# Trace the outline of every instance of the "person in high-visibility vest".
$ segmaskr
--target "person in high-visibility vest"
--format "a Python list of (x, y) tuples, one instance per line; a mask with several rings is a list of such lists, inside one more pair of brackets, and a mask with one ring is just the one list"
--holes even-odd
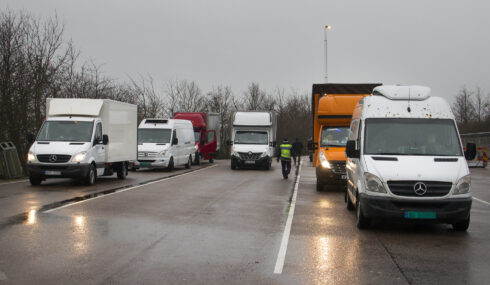
[(287, 138), (285, 138), (279, 148), (280, 150), (278, 154), (277, 161), (281, 160), (282, 172), (284, 179), (287, 179), (291, 169), (291, 159), (292, 145), (290, 144), (289, 143)]

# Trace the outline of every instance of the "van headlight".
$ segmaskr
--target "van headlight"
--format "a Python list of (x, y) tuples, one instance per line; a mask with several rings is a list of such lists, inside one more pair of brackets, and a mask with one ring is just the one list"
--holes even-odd
[(27, 159), (28, 162), (34, 162), (36, 161), (36, 157), (34, 153), (32, 152), (28, 152)]
[(237, 151), (232, 151), (231, 156), (239, 157), (239, 155)]
[(379, 193), (387, 193), (387, 192), (381, 180), (377, 176), (367, 172), (364, 173), (364, 174), (366, 189), (367, 191)]
[(164, 150), (160, 152), (159, 155), (163, 157), (164, 156), (167, 154), (167, 150)]
[(260, 155), (260, 159), (261, 158), (268, 156), (270, 154), (266, 151), (264, 152)]
[(330, 169), (331, 167), (327, 159), (326, 159), (325, 155), (321, 150), (319, 154), (319, 159), (322, 166), (322, 167)]
[(456, 184), (456, 186), (453, 194), (465, 194), (470, 192), (471, 180), (471, 179), (470, 175), (467, 175), (458, 180), (458, 181)]
[(80, 162), (84, 161), (86, 156), (86, 152), (82, 152), (77, 154), (73, 157), (72, 161), (75, 162)]

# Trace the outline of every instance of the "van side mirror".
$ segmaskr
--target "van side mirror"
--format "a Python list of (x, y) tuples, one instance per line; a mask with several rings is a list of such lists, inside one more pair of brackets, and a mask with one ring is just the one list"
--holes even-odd
[(269, 143), (269, 146), (274, 147), (276, 147), (277, 143), (276, 141), (273, 141)]
[(227, 140), (226, 143), (228, 146), (232, 146), (233, 144), (234, 143), (230, 140)]
[(471, 160), (475, 159), (477, 152), (476, 144), (474, 143), (467, 143), (466, 147), (466, 151), (464, 153), (466, 160)]
[(356, 149), (356, 141), (352, 140), (348, 140), (346, 146), (346, 156), (349, 158), (360, 158), (360, 151)]
[(102, 138), (102, 143), (103, 145), (107, 145), (109, 143), (109, 139), (108, 135), (104, 134)]
[(176, 137), (174, 137), (172, 143), (172, 145), (177, 145), (178, 143), (178, 138)]
[(26, 140), (28, 143), (29, 144), (33, 144), (35, 140), (35, 136), (31, 133), (28, 133), (26, 136)]

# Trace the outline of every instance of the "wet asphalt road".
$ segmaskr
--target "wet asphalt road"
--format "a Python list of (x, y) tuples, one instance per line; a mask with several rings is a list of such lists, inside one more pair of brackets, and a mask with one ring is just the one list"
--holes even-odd
[[(0, 185), (0, 265), (0, 284), (119, 284), (417, 284), (487, 284), (490, 276), (490, 204), (478, 201), (473, 201), (472, 220), (468, 233), (455, 232), (448, 225), (414, 225), (376, 224), (372, 230), (360, 231), (355, 227), (355, 214), (346, 210), (342, 192), (337, 189), (321, 192), (316, 192), (314, 169), (305, 161), (301, 171), (292, 225), (282, 274), (273, 274), (290, 206), (294, 181), (281, 179), (279, 165), (275, 164), (272, 170), (230, 170), (228, 161), (219, 161), (214, 165), (206, 165), (197, 171), (140, 186), (51, 210), (47, 213), (31, 211), (23, 220), (13, 220), (9, 217), (62, 200), (162, 177), (170, 174), (163, 172), (132, 172), (126, 181), (108, 178), (92, 188), (73, 183), (68, 180), (49, 181), (40, 187), (31, 187), (26, 183)], [(472, 189), (474, 196), (484, 201), (490, 202), (490, 170), (472, 169)], [(183, 169), (171, 174), (185, 173)]]

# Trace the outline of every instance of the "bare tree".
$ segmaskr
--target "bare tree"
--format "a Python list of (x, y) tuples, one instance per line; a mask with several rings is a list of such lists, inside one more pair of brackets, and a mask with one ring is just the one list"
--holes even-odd
[(176, 112), (199, 112), (204, 110), (206, 106), (206, 102), (205, 97), (202, 92), (198, 85), (195, 81), (179, 80), (177, 81), (170, 81), (167, 83), (167, 87), (165, 91), (166, 97), (169, 103), (167, 110), (167, 116), (171, 117)]
[(266, 94), (264, 90), (260, 89), (259, 83), (253, 82), (248, 86), (246, 93), (245, 91), (244, 95), (244, 99), (243, 100), (245, 109), (251, 111), (261, 110), (266, 99)]
[(475, 118), (475, 109), (472, 97), (475, 94), (469, 90), (464, 86), (456, 97), (452, 107), (456, 117), (458, 124), (466, 125), (470, 122)]
[(475, 93), (475, 99), (474, 101), (475, 105), (474, 107), (476, 115), (476, 119), (479, 126), (485, 118), (487, 113), (488, 113), (490, 104), (488, 97), (484, 97), (480, 88), (478, 87), (477, 86)]

